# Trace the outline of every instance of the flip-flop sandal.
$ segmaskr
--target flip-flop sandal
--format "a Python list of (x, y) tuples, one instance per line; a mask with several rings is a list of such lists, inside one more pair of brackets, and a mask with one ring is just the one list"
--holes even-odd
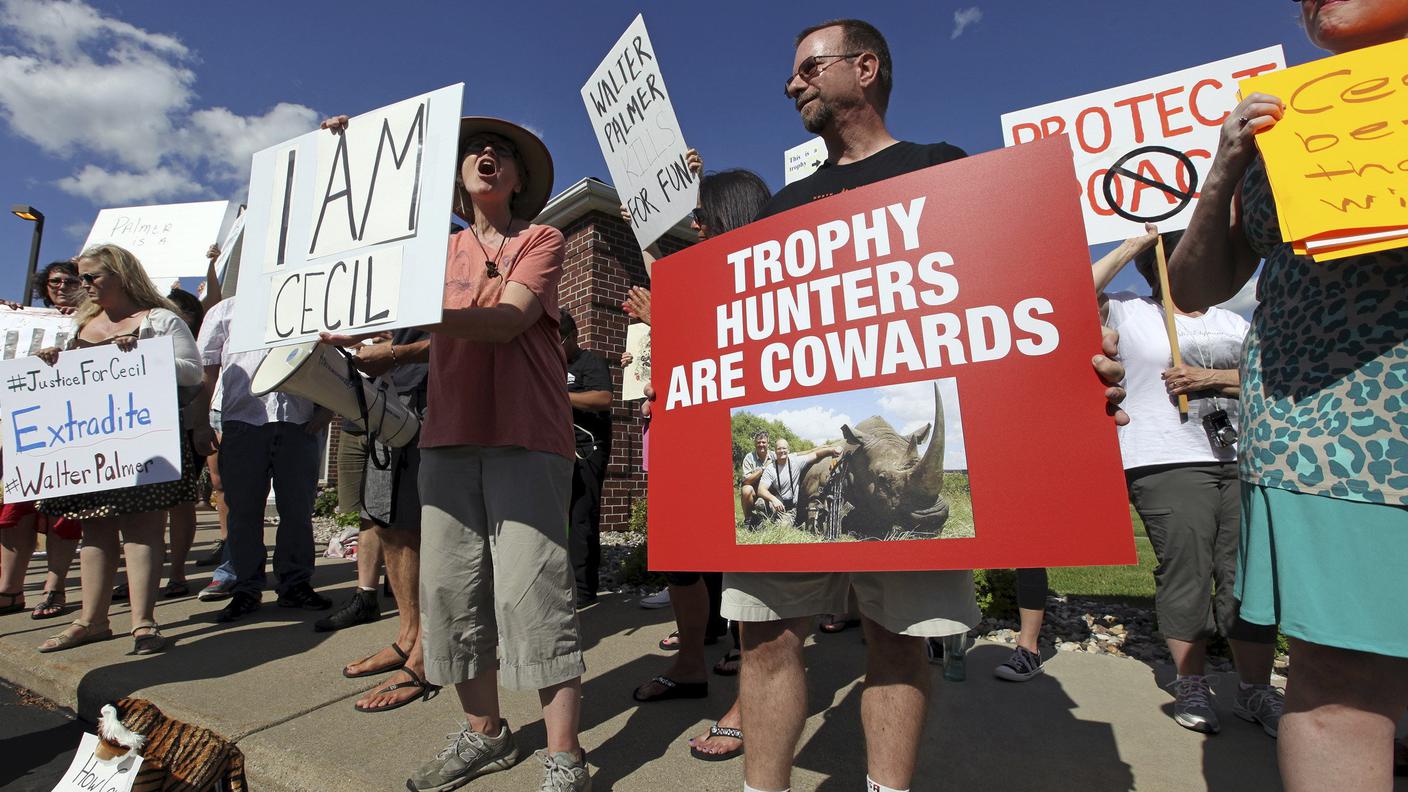
[(41, 653), (47, 653), (65, 650), (86, 644), (106, 640), (114, 637), (110, 626), (96, 631), (89, 625), (74, 622), (73, 624), (82, 628), (82, 632), (74, 636), (64, 631), (47, 639), (37, 650)]
[(120, 584), (113, 587), (112, 602), (124, 602), (130, 600), (130, 590), (128, 584)]
[(31, 613), (31, 619), (38, 620), (53, 618), (63, 614), (67, 608), (62, 592), (56, 590), (44, 592), (44, 597)]
[[(736, 649), (731, 649), (713, 666), (713, 673), (722, 676), (735, 676), (739, 673), (739, 669), (741, 665), (741, 653)], [(732, 663), (732, 668), (727, 665)]]
[[(661, 640), (658, 645), (661, 650), (668, 651), (676, 651), (680, 649), (679, 638), (679, 633), (677, 631), (671, 632), (667, 638)], [(705, 637), (704, 646), (711, 646), (717, 644), (720, 636), (718, 635), (714, 635)]]
[[(342, 671), (343, 676), (347, 678), (361, 678), (378, 675), (404, 669), (404, 666), (408, 659), (407, 653), (394, 641), (390, 646), (400, 659), (392, 664), (357, 673), (349, 673), (347, 665)], [(359, 662), (365, 662), (375, 656), (373, 653)]]
[(739, 747), (733, 750), (721, 753), (713, 753), (702, 751), (698, 747), (691, 745), (690, 752), (693, 757), (702, 761), (715, 762), (728, 760), (742, 754), (744, 750), (743, 741), (743, 733), (741, 729), (726, 727), (715, 724), (709, 728), (709, 737), (725, 737), (735, 739), (740, 742)]
[(0, 615), (5, 615), (22, 611), (27, 609), (24, 591), (12, 593), (0, 593), (0, 598), (6, 598), (6, 603), (0, 606)]
[[(155, 624), (141, 625), (133, 630), (134, 646), (132, 654), (137, 655), (147, 655), (154, 654), (164, 651), (169, 645), (168, 639), (160, 633), (159, 626)], [(145, 634), (137, 635), (136, 630), (145, 630)]]
[(418, 700), (423, 701), (428, 701), (440, 692), (441, 686), (431, 684), (425, 681), (411, 669), (407, 667), (402, 667), (396, 671), (410, 676), (411, 681), (389, 684), (375, 691), (376, 694), (383, 694), (402, 689), (415, 688), (420, 689), (421, 693), (388, 705), (377, 707), (365, 707), (354, 703), (354, 709), (360, 712), (369, 713), (385, 712), (399, 708)]
[(861, 622), (859, 618), (853, 618), (839, 619), (832, 617), (825, 621), (821, 622), (817, 627), (821, 632), (829, 634), (836, 634), (844, 631), (849, 628), (860, 626)]
[(693, 699), (708, 698), (708, 682), (688, 683), (681, 683), (660, 674), (650, 681), (665, 688), (664, 692), (651, 696), (642, 696), (641, 691), (645, 686), (638, 687), (633, 693), (633, 699), (638, 702), (645, 703), (677, 699)]

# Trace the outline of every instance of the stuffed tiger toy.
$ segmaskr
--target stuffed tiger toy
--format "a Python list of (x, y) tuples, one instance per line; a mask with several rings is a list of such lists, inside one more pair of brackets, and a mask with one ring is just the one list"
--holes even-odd
[(133, 792), (205, 792), (210, 789), (228, 792), (248, 792), (243, 754), (235, 744), (208, 729), (167, 718), (155, 705), (144, 699), (124, 698), (102, 707), (98, 730), (106, 751), (118, 756), (132, 750), (142, 757), (142, 764), (132, 787)]

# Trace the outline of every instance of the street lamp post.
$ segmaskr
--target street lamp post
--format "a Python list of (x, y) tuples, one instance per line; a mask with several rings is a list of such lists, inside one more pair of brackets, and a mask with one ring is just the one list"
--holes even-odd
[(36, 273), (44, 224), (44, 214), (38, 210), (28, 205), (16, 204), (11, 207), (12, 214), (24, 220), (34, 222), (35, 226), (33, 231), (28, 266), (26, 273), (22, 305), (31, 306), (34, 288), (34, 278)]

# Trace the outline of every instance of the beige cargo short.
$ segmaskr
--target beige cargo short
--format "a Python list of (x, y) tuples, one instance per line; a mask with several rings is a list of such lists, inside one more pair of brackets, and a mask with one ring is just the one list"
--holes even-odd
[(575, 584), (567, 548), (568, 508), (571, 491), (572, 461), (557, 455), (518, 448), (459, 446), (421, 449), (419, 489), (422, 502), (421, 581), (422, 637), (427, 680), (436, 685), (456, 684), (498, 668), (500, 684), (509, 689), (541, 689), (581, 676), (585, 670), (575, 606)]
[(721, 615), (738, 622), (763, 622), (848, 612), (848, 591), (854, 587), (861, 613), (893, 633), (919, 637), (938, 637), (966, 632), (981, 619), (976, 602), (972, 573), (968, 571), (922, 571), (912, 572), (816, 573), (725, 573)]

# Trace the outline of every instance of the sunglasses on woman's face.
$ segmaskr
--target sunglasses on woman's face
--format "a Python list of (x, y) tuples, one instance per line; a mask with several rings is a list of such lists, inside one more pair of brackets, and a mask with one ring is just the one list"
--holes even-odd
[(87, 286), (94, 285), (98, 278), (105, 276), (108, 273), (100, 272), (95, 274), (81, 274), (79, 277), (82, 283)]
[(81, 282), (78, 278), (68, 277), (54, 277), (47, 280), (48, 287), (60, 289), (77, 287)]
[(702, 227), (710, 225), (707, 218), (702, 209), (697, 208), (692, 210), (690, 216), (694, 223)]
[(516, 148), (505, 139), (494, 136), (479, 135), (471, 137), (465, 143), (465, 154), (477, 154), (487, 147), (491, 149), (498, 156), (517, 159), (518, 155)]

